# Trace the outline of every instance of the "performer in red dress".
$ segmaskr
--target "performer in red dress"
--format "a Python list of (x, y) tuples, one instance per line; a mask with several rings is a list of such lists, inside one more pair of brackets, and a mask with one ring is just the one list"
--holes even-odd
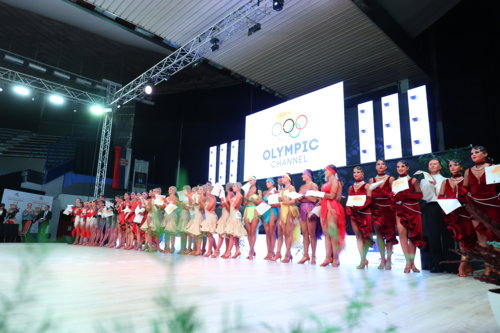
[[(362, 269), (368, 266), (368, 261), (366, 257), (369, 247), (374, 244), (372, 237), (373, 233), (371, 210), (370, 208), (371, 202), (371, 191), (368, 184), (364, 182), (364, 172), (361, 166), (356, 166), (353, 170), (353, 176), (356, 182), (351, 186), (349, 187), (348, 194), (350, 196), (364, 196), (362, 197), (357, 197), (361, 199), (360, 205), (347, 206), (346, 209), (347, 213), (350, 217), (352, 228), (356, 236), (358, 250), (360, 254), (360, 263), (357, 267), (357, 269)], [(364, 197), (364, 201), (360, 198)]]
[(126, 240), (125, 236), (126, 224), (126, 219), (125, 221), (126, 214), (124, 211), (127, 206), (127, 203), (129, 199), (129, 194), (125, 193), (123, 197), (117, 205), (118, 217), (118, 222), (117, 235), (118, 243), (115, 248), (119, 248), (124, 247), (124, 244)]
[[(485, 168), (492, 165), (487, 163), (488, 153), (485, 147), (481, 146), (472, 147), (471, 154), (471, 158), (475, 165), (471, 168), (467, 169), (465, 173), (463, 186), (468, 190), (467, 199), (470, 204), (485, 214), (495, 223), (500, 224), (500, 184), (486, 184)], [(477, 221), (472, 221), (476, 231), (479, 244), (484, 247), (486, 241), (500, 241), (486, 227)]]
[(386, 162), (382, 160), (377, 160), (376, 165), (377, 175), (371, 179), (369, 183), (372, 184), (379, 182), (384, 182), (380, 185), (372, 190), (372, 206), (371, 204), (372, 219), (377, 237), (377, 245), (379, 249), (381, 261), (377, 269), (382, 269), (391, 270), (392, 266), (391, 260), (393, 245), (399, 244), (396, 238), (396, 227), (395, 212), (391, 200), (392, 183), (395, 179), (386, 173), (387, 167)]
[[(400, 177), (392, 183), (393, 194), (392, 198), (396, 213), (396, 222), (401, 244), (406, 260), (406, 266), (403, 273), (416, 272), (421, 272), (415, 267), (414, 260), (416, 251), (416, 247), (422, 248), (426, 246), (422, 233), (422, 221), (420, 208), (418, 200), (423, 198), (417, 179), (408, 176), (409, 164), (405, 161), (399, 161), (397, 164), (397, 171)], [(404, 190), (394, 193), (398, 186), (407, 181), (408, 188)]]
[[(473, 249), (477, 242), (477, 237), (472, 223), (472, 219), (463, 206), (447, 214), (444, 214), (444, 221), (447, 225), (447, 227), (452, 233), (453, 238), (458, 242), (461, 250), (469, 250)], [(464, 178), (462, 175), (462, 166), (460, 161), (454, 159), (449, 162), (449, 169), (452, 177), (446, 180), (442, 183), (438, 199), (458, 199), (462, 204), (465, 203), (467, 190), (463, 186)], [(474, 273), (472, 267), (468, 262), (466, 257), (462, 255), (460, 265), (459, 267), (458, 276), (465, 277), (470, 273)]]
[(326, 193), (325, 194), (320, 203), (321, 207), (321, 224), (325, 238), (326, 256), (325, 261), (319, 266), (326, 266), (331, 263), (335, 267), (339, 267), (339, 254), (344, 247), (344, 243), (346, 231), (345, 220), (345, 213), (343, 208), (339, 201), (342, 193), (342, 185), (337, 176), (336, 166), (328, 165), (325, 169), (324, 174), (328, 181), (322, 185), (321, 191)]
[(72, 207), (72, 211), (71, 214), (73, 217), (74, 227), (72, 231), (72, 236), (76, 238), (72, 244), (72, 245), (76, 245), (78, 244), (80, 240), (81, 230), (80, 221), (82, 209), (83, 207), (82, 202), (80, 198), (75, 199), (75, 206)]

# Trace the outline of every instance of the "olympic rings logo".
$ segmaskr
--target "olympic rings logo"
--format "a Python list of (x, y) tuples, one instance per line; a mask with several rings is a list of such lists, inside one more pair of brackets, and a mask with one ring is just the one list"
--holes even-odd
[(292, 118), (288, 118), (282, 122), (277, 122), (273, 124), (272, 129), (272, 136), (279, 136), (283, 134), (288, 135), (292, 138), (297, 138), (300, 134), (302, 130), (306, 127), (308, 123), (308, 119), (306, 115), (301, 114), (294, 121)]

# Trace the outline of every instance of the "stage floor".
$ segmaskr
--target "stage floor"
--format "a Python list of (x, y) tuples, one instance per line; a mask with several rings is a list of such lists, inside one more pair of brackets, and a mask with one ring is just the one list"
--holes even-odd
[[(197, 309), (195, 315), (204, 323), (199, 332), (262, 332), (269, 332), (265, 324), (286, 333), (299, 322), (303, 322), (304, 332), (313, 332), (313, 322), (307, 319), (312, 314), (320, 318), (325, 324), (346, 327), (347, 323), (344, 319), (349, 301), (366, 301), (372, 305), (362, 311), (361, 326), (351, 332), (382, 331), (394, 325), (398, 332), (499, 332), (487, 300), (487, 290), (494, 287), (469, 278), (461, 278), (448, 274), (431, 274), (427, 272), (404, 274), (401, 265), (395, 265), (392, 271), (377, 270), (377, 262), (370, 263), (369, 269), (357, 270), (354, 263), (342, 259), (340, 268), (296, 264), (297, 257), (292, 264), (263, 261), (264, 252), (257, 252), (258, 259), (253, 261), (244, 259), (230, 260), (174, 255), (169, 255), (48, 243), (42, 249), (36, 244), (0, 244), (0, 312), (5, 313), (6, 300), (11, 299), (16, 306), (8, 312), (7, 331), (35, 332), (38, 325), (48, 318), (52, 322), (46, 332), (155, 332), (153, 321), (158, 321), (161, 328), (158, 332), (166, 332), (164, 321), (170, 312), (167, 305), (158, 306), (158, 296), (169, 293), (175, 309), (181, 310), (194, 305)], [(23, 295), (28, 295), (33, 298), (22, 303)], [(260, 246), (265, 237), (259, 237)], [(319, 264), (324, 257), (318, 257)], [(181, 332), (178, 328), (171, 332)]]

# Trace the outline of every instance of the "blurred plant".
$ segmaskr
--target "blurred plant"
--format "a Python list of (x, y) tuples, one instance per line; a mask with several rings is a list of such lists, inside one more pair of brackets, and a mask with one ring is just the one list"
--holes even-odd
[(8, 282), (3, 281), (6, 292), (0, 292), (0, 332), (4, 333), (31, 332), (47, 332), (53, 329), (52, 320), (48, 310), (42, 322), (36, 325), (29, 321), (23, 322), (24, 327), (20, 327), (19, 323), (14, 323), (10, 320), (23, 311), (26, 305), (38, 301), (35, 296), (34, 288), (44, 270), (42, 265), (49, 252), (49, 248), (44, 244), (26, 244), (18, 254), (19, 257), (17, 278), (12, 287), (8, 287)]

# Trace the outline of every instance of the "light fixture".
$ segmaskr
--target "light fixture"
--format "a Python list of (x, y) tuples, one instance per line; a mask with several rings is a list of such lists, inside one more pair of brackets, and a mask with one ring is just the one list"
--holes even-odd
[(261, 30), (261, 25), (260, 23), (256, 23), (256, 24), (248, 29), (248, 36), (250, 36), (260, 30)]
[(64, 104), (64, 98), (62, 96), (53, 94), (49, 96), (49, 101), (54, 104), (56, 105), (60, 105)]
[(151, 83), (147, 83), (144, 87), (144, 93), (147, 95), (151, 95), (153, 91), (153, 85)]
[(281, 11), (283, 8), (284, 4), (284, 0), (273, 0), (273, 9), (276, 11)]
[(219, 49), (220, 45), (220, 40), (218, 38), (214, 37), (210, 40), (211, 45), (212, 44), (211, 48), (212, 52), (217, 51)]
[(105, 111), (103, 107), (103, 106), (95, 104), (90, 106), (90, 110), (93, 114), (98, 115), (102, 115)]
[(3, 92), (3, 88), (1, 86), (0, 88), (0, 92)]
[(31, 91), (26, 87), (18, 85), (17, 85), (13, 87), (13, 91), (18, 94), (22, 96), (29, 96), (31, 93)]

